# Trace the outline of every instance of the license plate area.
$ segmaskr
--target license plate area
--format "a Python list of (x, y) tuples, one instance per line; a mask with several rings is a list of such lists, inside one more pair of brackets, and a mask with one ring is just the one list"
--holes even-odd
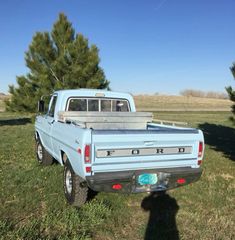
[(158, 177), (156, 173), (145, 173), (138, 176), (138, 184), (142, 185), (140, 186), (148, 185), (152, 185), (157, 184), (158, 180)]

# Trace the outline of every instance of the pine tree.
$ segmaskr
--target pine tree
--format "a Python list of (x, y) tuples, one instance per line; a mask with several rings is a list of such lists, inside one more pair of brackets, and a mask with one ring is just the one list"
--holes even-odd
[[(230, 86), (226, 88), (228, 94), (231, 101), (235, 102), (235, 90)], [(233, 63), (233, 64), (230, 68), (231, 71), (234, 78), (235, 80), (235, 63)], [(235, 114), (235, 104), (233, 104), (232, 109), (233, 114)], [(235, 118), (233, 117), (231, 117), (231, 119), (235, 124)]]
[(108, 88), (109, 84), (102, 69), (99, 65), (100, 60), (98, 53), (99, 52), (98, 48), (94, 45), (89, 46), (88, 40), (81, 34), (75, 34), (75, 31), (65, 15), (61, 12), (58, 19), (53, 26), (51, 33), (47, 32), (37, 32), (34, 36), (28, 50), (25, 54), (25, 62), (30, 71), (27, 75), (17, 77), (18, 86), (9, 85), (9, 93), (12, 95), (10, 100), (6, 102), (7, 110), (14, 111), (22, 111), (35, 112), (37, 107), (37, 103), (41, 96), (51, 94), (53, 91), (61, 89), (67, 89), (90, 88), (103, 89)]

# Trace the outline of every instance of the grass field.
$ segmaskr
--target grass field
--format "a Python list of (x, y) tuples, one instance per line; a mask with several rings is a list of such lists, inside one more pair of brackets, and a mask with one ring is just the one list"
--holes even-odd
[(235, 239), (235, 168), (234, 164), (235, 158), (235, 129), (228, 120), (230, 113), (226, 112), (155, 112), (156, 118), (187, 122), (192, 126), (201, 128), (204, 132), (207, 145), (203, 165), (204, 172), (200, 181), (191, 185), (170, 191), (166, 195), (158, 196), (143, 194), (132, 195), (110, 194), (100, 193), (91, 201), (78, 210), (66, 204), (62, 186), (62, 167), (56, 164), (49, 167), (42, 167), (37, 164), (34, 153), (34, 128), (29, 115), (23, 115), (0, 113), (0, 226), (0, 239), (95, 239), (99, 240), (120, 239), (169, 239), (173, 240), (182, 239), (219, 239), (224, 240)]

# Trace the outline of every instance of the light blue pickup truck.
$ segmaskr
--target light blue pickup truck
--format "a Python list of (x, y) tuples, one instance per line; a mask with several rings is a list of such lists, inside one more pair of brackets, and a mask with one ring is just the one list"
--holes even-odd
[[(100, 90), (80, 89), (78, 90), (63, 90), (54, 92), (50, 101), (47, 113), (37, 116), (35, 126), (36, 153), (39, 164), (50, 165), (56, 159), (64, 168), (64, 190), (67, 201), (73, 205), (79, 207), (86, 202), (90, 191), (119, 192), (133, 193), (144, 192), (164, 191), (194, 182), (200, 178), (202, 171), (200, 167), (202, 161), (204, 149), (204, 142), (203, 133), (197, 129), (159, 124), (154, 123), (152, 112), (136, 112), (134, 101), (131, 94)], [(42, 99), (39, 103), (39, 111), (44, 112), (44, 102)]]

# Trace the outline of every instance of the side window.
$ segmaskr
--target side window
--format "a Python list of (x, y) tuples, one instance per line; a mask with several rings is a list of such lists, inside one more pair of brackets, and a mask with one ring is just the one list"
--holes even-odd
[(52, 102), (51, 103), (50, 108), (48, 112), (48, 114), (50, 117), (54, 117), (55, 108), (57, 99), (57, 96), (53, 96)]
[(69, 102), (68, 111), (87, 111), (87, 99), (71, 99)]

